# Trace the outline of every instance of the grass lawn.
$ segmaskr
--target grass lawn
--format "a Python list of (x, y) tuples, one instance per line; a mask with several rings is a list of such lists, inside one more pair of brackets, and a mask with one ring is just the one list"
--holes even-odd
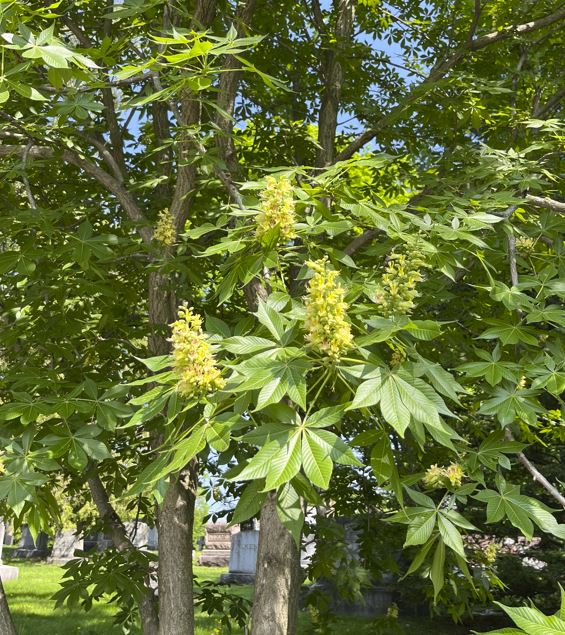
[[(59, 566), (30, 562), (11, 562), (20, 568), (19, 580), (5, 583), (6, 591), (19, 635), (121, 635), (121, 629), (112, 625), (115, 608), (106, 604), (97, 604), (91, 611), (86, 613), (80, 610), (70, 611), (64, 608), (55, 610), (50, 597), (59, 588), (58, 584), (63, 571)], [(420, 618), (410, 620), (400, 617), (399, 622), (404, 628), (406, 635), (467, 635), (470, 629), (456, 626), (448, 622), (433, 621)], [(377, 635), (374, 626), (364, 620), (348, 620), (340, 623), (331, 635)], [(204, 615), (198, 615), (196, 635), (211, 635), (214, 629), (214, 619)], [(195, 573), (200, 579), (216, 580), (225, 569), (197, 567)], [(307, 614), (300, 614), (300, 632), (304, 634), (308, 619)], [(252, 588), (248, 586), (236, 587), (244, 595), (251, 597)], [(235, 629), (232, 635), (242, 635), (242, 631)]]

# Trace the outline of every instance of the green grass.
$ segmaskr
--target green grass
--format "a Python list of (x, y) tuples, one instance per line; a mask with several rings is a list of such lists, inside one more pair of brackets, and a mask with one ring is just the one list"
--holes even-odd
[[(19, 635), (121, 635), (121, 629), (113, 625), (113, 619), (116, 609), (111, 605), (98, 603), (88, 613), (79, 609), (71, 611), (65, 608), (55, 610), (51, 597), (58, 589), (63, 570), (59, 566), (30, 562), (12, 562), (20, 568), (19, 580), (5, 583), (6, 591)], [(407, 635), (468, 635), (469, 628), (458, 627), (446, 621), (433, 621), (421, 618), (408, 620), (401, 617), (399, 621), (404, 628)], [(374, 627), (367, 621), (350, 619), (342, 622), (333, 631), (332, 635), (375, 635)], [(200, 614), (197, 618), (196, 635), (211, 635), (214, 629), (214, 619)], [(224, 569), (196, 567), (195, 573), (202, 580), (217, 580)], [(251, 598), (252, 588), (248, 586), (232, 587), (243, 595)], [(299, 632), (304, 633), (308, 618), (306, 614), (301, 614)], [(240, 630), (235, 629), (232, 635), (243, 635)]]

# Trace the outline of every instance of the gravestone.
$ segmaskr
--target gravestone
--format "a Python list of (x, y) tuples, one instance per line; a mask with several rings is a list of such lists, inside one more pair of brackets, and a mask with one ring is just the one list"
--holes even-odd
[(5, 533), (5, 526), (4, 522), (0, 518), (0, 579), (3, 583), (9, 580), (13, 580), (18, 578), (19, 572), (18, 568), (13, 566), (5, 565), (2, 562), (2, 555)]
[[(329, 597), (329, 609), (336, 615), (342, 617), (354, 617), (371, 618), (386, 614), (393, 601), (392, 575), (386, 573), (381, 580), (374, 580), (372, 585), (361, 589), (361, 599), (357, 601), (348, 600), (341, 597), (331, 579), (322, 578), (311, 585), (309, 592), (320, 590), (324, 591)], [(359, 533), (355, 526), (355, 522), (348, 518), (337, 518), (337, 523), (343, 526), (345, 546), (342, 564), (347, 566), (347, 562), (360, 562)]]
[(63, 564), (69, 561), (75, 557), (75, 551), (84, 551), (84, 542), (83, 538), (76, 534), (76, 530), (70, 529), (58, 530), (55, 536), (51, 555), (48, 560), (49, 563), (56, 564)]
[(148, 550), (153, 551), (158, 551), (158, 531), (156, 527), (149, 527), (148, 537), (147, 542), (147, 546)]
[(199, 559), (200, 566), (213, 566), (224, 567), (228, 565), (230, 558), (230, 552), (232, 544), (232, 530), (224, 523), (210, 523), (205, 526), (205, 531), (204, 546)]
[(19, 558), (45, 558), (48, 554), (48, 535), (40, 531), (35, 542), (27, 525), (22, 525), (22, 534), (19, 547), (15, 555)]
[(254, 528), (249, 529), (247, 526), (242, 525), (241, 530), (232, 535), (231, 550), (229, 558), (229, 572), (222, 575), (220, 579), (221, 583), (230, 584), (249, 584), (254, 582), (257, 558), (259, 538), (259, 531)]

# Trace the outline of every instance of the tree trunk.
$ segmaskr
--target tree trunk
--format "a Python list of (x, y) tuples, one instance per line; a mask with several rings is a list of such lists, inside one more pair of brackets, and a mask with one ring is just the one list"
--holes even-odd
[(194, 510), (195, 506), (197, 482), (196, 462), (194, 461), (178, 475), (172, 477), (159, 512), (159, 579), (160, 635), (194, 635), (193, 580), (192, 565)]
[[(106, 490), (100, 478), (94, 468), (91, 468), (91, 473), (88, 479), (88, 484), (95, 504), (106, 529), (110, 533), (114, 545), (118, 551), (123, 552), (127, 550), (136, 548), (129, 539), (123, 523), (111, 504)], [(139, 605), (140, 616), (143, 635), (159, 635), (159, 622), (156, 598), (151, 585), (151, 578), (149, 574), (146, 581), (146, 592)], [(0, 635), (4, 632), (0, 631)]]
[(14, 625), (1, 579), (0, 580), (0, 635), (18, 635)]
[(299, 551), (290, 533), (280, 522), (276, 508), (276, 494), (270, 493), (262, 507), (260, 519), (260, 533), (255, 584), (255, 591), (252, 614), (251, 635), (295, 635), (297, 622), (300, 581), (300, 568)]

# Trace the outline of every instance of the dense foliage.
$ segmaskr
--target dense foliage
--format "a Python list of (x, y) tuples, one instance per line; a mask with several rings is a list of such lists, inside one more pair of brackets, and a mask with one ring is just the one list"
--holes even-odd
[[(108, 585), (123, 601), (126, 624), (138, 604), (146, 633), (191, 634), (191, 552), (176, 552), (192, 526), (199, 478), (233, 522), (243, 522), (275, 503), (279, 521), (300, 545), (308, 506), (326, 515), (310, 530), (320, 537), (309, 575), (341, 578), (350, 590), (386, 569), (422, 578), (434, 602), (448, 604), (456, 618), (475, 600), (487, 601), (496, 578), (496, 552), (486, 558), (469, 547), (467, 534), (545, 534), (553, 546), (565, 538), (565, 527), (554, 513), (565, 501), (553, 483), (562, 481), (563, 395), (565, 391), (563, 213), (560, 43), (565, 12), (556, 2), (396, 2), (336, 0), (334, 4), (194, 2), (86, 1), (45, 5), (20, 1), (1, 2), (0, 139), (0, 240), (2, 369), (0, 379), (1, 498), (7, 514), (36, 531), (55, 525), (64, 511), (54, 488), (71, 482), (71, 493), (88, 487), (101, 519), (112, 535), (118, 552), (76, 565), (73, 582), (59, 598), (89, 597), (88, 585), (109, 569), (117, 573)], [(112, 499), (160, 525), (160, 571), (128, 542)], [(323, 536), (338, 536), (337, 516), (364, 517), (361, 541), (364, 566), (356, 574), (342, 549), (324, 550)], [(374, 536), (397, 537), (402, 526), (404, 557), (393, 558)], [(162, 586), (159, 629), (153, 590), (157, 576)], [(254, 634), (261, 635), (259, 613), (254, 613)]]

